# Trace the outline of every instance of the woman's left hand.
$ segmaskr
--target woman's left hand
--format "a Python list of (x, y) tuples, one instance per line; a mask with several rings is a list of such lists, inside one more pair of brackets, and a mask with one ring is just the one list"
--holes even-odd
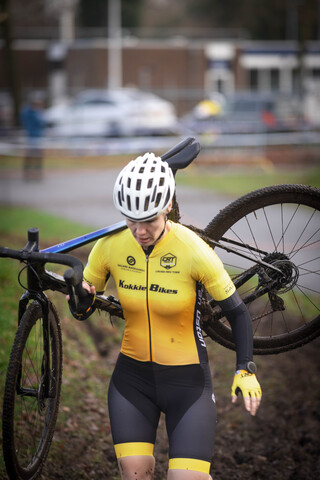
[(255, 415), (259, 407), (261, 401), (262, 393), (260, 385), (257, 379), (255, 374), (251, 374), (245, 370), (241, 370), (235, 374), (233, 382), (231, 391), (232, 399), (232, 403), (235, 403), (237, 400), (237, 395), (241, 392), (243, 397), (246, 410), (252, 415)]

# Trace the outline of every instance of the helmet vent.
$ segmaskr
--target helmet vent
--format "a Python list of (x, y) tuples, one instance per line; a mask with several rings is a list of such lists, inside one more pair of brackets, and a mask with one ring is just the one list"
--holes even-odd
[(132, 209), (131, 208), (131, 202), (130, 197), (131, 196), (127, 195), (127, 202), (128, 208), (131, 212)]
[(152, 187), (153, 183), (153, 179), (151, 179), (153, 178), (149, 179), (147, 186), (147, 188), (151, 189), (150, 188)]
[(139, 191), (141, 190), (141, 179), (137, 179), (136, 186), (136, 190)]
[(169, 187), (167, 193), (166, 197), (165, 204), (169, 203), (171, 196), (170, 188)]
[(150, 197), (148, 195), (145, 199), (144, 206), (144, 211), (148, 211), (150, 201)]
[(158, 193), (156, 198), (155, 205), (158, 206), (161, 200), (161, 195), (162, 197), (161, 193)]
[(127, 180), (127, 188), (130, 188), (131, 184), (131, 180), (130, 176)]

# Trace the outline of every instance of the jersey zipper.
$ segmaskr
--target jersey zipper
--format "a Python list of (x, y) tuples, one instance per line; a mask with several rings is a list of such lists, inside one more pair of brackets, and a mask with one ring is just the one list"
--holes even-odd
[(152, 361), (153, 354), (152, 354), (151, 325), (150, 313), (149, 306), (149, 298), (148, 294), (149, 280), (149, 254), (146, 253), (146, 297), (147, 315), (148, 319), (149, 337), (149, 345), (150, 361)]

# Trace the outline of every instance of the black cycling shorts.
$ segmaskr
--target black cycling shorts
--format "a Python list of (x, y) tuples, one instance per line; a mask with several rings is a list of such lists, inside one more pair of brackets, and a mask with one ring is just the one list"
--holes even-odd
[(169, 469), (182, 469), (199, 471), (209, 473), (213, 450), (216, 420), (216, 411), (209, 364), (199, 364), (171, 366), (160, 365), (152, 362), (141, 362), (120, 353), (111, 381), (108, 395), (110, 422), (117, 457), (132, 455), (153, 455), (153, 450), (160, 413), (164, 411), (169, 442)]

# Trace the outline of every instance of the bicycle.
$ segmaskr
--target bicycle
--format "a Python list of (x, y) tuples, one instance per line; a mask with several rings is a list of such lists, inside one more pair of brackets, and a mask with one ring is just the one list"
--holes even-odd
[[(320, 193), (318, 189), (300, 185), (276, 185), (251, 192), (228, 205), (212, 220), (204, 230), (189, 226), (213, 248), (220, 248), (223, 260), (239, 292), (250, 311), (253, 324), (255, 354), (273, 354), (300, 347), (320, 335), (319, 296), (320, 285), (317, 281), (319, 275)], [(49, 290), (69, 294), (74, 311), (86, 303), (88, 293), (81, 287), (83, 266), (80, 260), (68, 253), (74, 249), (126, 228), (124, 221), (39, 251), (39, 233), (37, 229), (28, 230), (28, 244), (21, 251), (0, 247), (0, 256), (19, 260), (25, 263), (27, 271), (27, 289), (19, 301), (18, 327), (12, 349), (7, 372), (3, 404), (3, 451), (7, 471), (10, 479), (32, 480), (38, 477), (47, 457), (52, 439), (58, 414), (62, 373), (62, 341), (60, 321), (57, 311), (45, 292)], [(201, 326), (207, 336), (228, 348), (234, 349), (230, 327), (212, 298), (204, 297), (202, 308), (203, 313)], [(193, 138), (187, 138), (163, 155), (162, 159), (168, 161), (175, 175), (179, 169), (185, 168), (197, 157), (201, 145)], [(97, 295), (95, 302), (97, 309), (108, 312), (111, 316), (124, 317), (120, 303), (114, 296)], [(47, 262), (71, 267), (61, 276), (46, 269)], [(174, 221), (180, 221), (179, 206), (176, 197), (169, 217)]]

